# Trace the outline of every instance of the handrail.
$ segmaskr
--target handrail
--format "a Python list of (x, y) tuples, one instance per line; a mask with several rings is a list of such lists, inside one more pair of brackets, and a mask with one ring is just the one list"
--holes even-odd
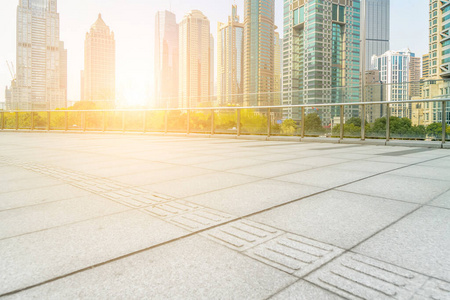
[(326, 107), (341, 106), (341, 105), (348, 106), (361, 106), (387, 104), (391, 105), (400, 104), (425, 103), (442, 102), (449, 102), (450, 98), (440, 98), (436, 99), (424, 99), (420, 100), (416, 99), (412, 100), (390, 101), (355, 102), (320, 103), (315, 104), (285, 105), (263, 106), (238, 106), (216, 107), (207, 107), (173, 108), (151, 108), (129, 109), (125, 108), (113, 109), (104, 109), (82, 110), (61, 109), (55, 110), (0, 110), (1, 112), (12, 113), (19, 112), (23, 113), (28, 112), (94, 112), (131, 112), (154, 111), (165, 111), (210, 110), (233, 110), (238, 109), (242, 110), (249, 109), (274, 109), (278, 108), (282, 109), (291, 108)]

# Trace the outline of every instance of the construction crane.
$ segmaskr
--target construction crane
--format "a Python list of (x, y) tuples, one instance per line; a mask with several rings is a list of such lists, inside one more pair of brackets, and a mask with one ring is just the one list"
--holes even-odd
[(8, 67), (11, 77), (12, 80), (15, 80), (16, 78), (15, 72), (14, 70), (14, 66), (13, 62), (6, 61), (6, 63)]

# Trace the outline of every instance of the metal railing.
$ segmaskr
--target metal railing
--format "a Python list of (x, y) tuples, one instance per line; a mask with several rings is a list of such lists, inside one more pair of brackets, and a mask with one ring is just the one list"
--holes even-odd
[[(384, 101), (376, 102), (330, 103), (316, 104), (243, 107), (207, 107), (185, 108), (147, 109), (94, 110), (63, 110), (41, 111), (1, 111), (1, 130), (13, 130), (17, 131), (24, 130), (20, 127), (19, 114), (23, 113), (27, 113), (31, 115), (31, 124), (26, 130), (34, 131), (43, 129), (47, 131), (56, 130), (61, 131), (74, 131), (69, 126), (69, 114), (78, 113), (81, 117), (81, 126), (74, 129), (83, 132), (88, 131), (87, 124), (87, 114), (92, 113), (102, 113), (102, 124), (95, 132), (102, 132), (113, 131), (108, 127), (106, 114), (109, 113), (121, 114), (121, 128), (116, 128), (113, 130), (125, 132), (129, 131), (146, 133), (155, 132), (162, 132), (166, 134), (170, 132), (178, 132), (188, 134), (194, 133), (191, 127), (191, 115), (193, 111), (197, 111), (210, 112), (210, 130), (202, 132), (213, 135), (217, 133), (215, 129), (215, 112), (235, 111), (236, 121), (235, 136), (242, 136), (241, 112), (244, 110), (255, 110), (259, 111), (263, 110), (263, 114), (267, 115), (267, 122), (265, 133), (256, 133), (258, 134), (270, 137), (278, 134), (272, 132), (272, 122), (270, 116), (274, 110), (280, 110), (292, 108), (298, 108), (301, 112), (300, 125), (300, 132), (298, 136), (303, 139), (307, 134), (305, 128), (306, 109), (310, 108), (339, 107), (340, 112), (339, 119), (339, 139), (344, 140), (344, 113), (345, 107), (351, 107), (358, 106), (360, 110), (361, 124), (361, 140), (366, 140), (366, 124), (365, 120), (366, 114), (366, 107), (372, 105), (386, 105), (386, 132), (383, 138), (387, 141), (391, 140), (390, 120), (391, 114), (391, 106), (399, 104), (428, 103), (439, 103), (441, 107), (442, 121), (442, 136), (441, 140), (442, 144), (446, 143), (447, 133), (447, 104), (450, 100), (450, 98), (442, 98), (440, 99), (424, 99), (389, 102)], [(168, 125), (169, 119), (169, 113), (172, 111), (181, 111), (186, 112), (185, 121), (186, 128), (169, 131)], [(151, 130), (147, 125), (147, 120), (149, 112), (164, 112), (163, 125), (160, 130)], [(140, 129), (128, 130), (126, 126), (126, 113), (143, 113), (142, 127)], [(52, 128), (51, 124), (52, 116), (56, 114), (64, 114), (64, 128)], [(46, 123), (44, 128), (36, 128), (35, 119), (36, 114), (46, 114)], [(6, 128), (5, 123), (5, 114), (15, 114), (14, 128)]]

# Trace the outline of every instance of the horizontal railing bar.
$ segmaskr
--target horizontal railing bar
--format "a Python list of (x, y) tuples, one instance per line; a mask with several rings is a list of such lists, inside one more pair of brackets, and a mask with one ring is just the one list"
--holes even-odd
[(291, 108), (327, 107), (342, 106), (340, 105), (349, 106), (361, 106), (387, 104), (391, 105), (402, 104), (420, 103), (449, 102), (450, 98), (441, 98), (437, 99), (408, 100), (396, 101), (376, 101), (369, 102), (327, 103), (308, 104), (290, 105), (264, 106), (250, 106), (242, 107), (238, 106), (234, 107), (207, 107), (185, 108), (174, 108), (130, 109), (106, 109), (84, 110), (70, 110), (66, 109), (54, 110), (4, 110), (1, 112), (11, 113), (20, 112), (24, 113), (37, 112), (108, 112), (121, 112), (164, 111), (176, 111), (215, 110), (258, 109), (278, 108), (282, 109)]

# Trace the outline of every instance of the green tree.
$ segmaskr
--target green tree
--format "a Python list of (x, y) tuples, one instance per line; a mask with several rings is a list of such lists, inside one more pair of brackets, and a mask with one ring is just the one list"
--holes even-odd
[(305, 132), (308, 134), (321, 134), (325, 132), (325, 130), (323, 126), (320, 118), (318, 114), (316, 113), (311, 113), (305, 116)]
[(281, 125), (281, 133), (284, 135), (289, 135), (291, 136), (295, 134), (297, 130), (298, 127), (296, 122), (294, 120), (290, 119), (285, 119)]
[[(442, 124), (440, 123), (431, 123), (433, 124), (428, 125), (426, 129), (426, 133), (429, 137), (440, 138), (442, 137)], [(450, 134), (450, 128), (447, 124), (446, 129), (446, 133), (449, 134)]]

